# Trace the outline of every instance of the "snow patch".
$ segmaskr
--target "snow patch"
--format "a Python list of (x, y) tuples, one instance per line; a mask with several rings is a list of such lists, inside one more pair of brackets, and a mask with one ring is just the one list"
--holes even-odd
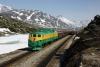
[(40, 18), (42, 22), (46, 22), (45, 19), (42, 19)]
[(11, 18), (17, 18), (12, 16), (11, 16)]
[(80, 39), (80, 37), (75, 37), (74, 40), (76, 40)]
[(34, 12), (29, 16), (27, 18), (28, 21), (34, 13)]
[(22, 20), (18, 15), (17, 18), (18, 20)]
[(13, 11), (14, 12), (19, 15), (20, 15), (20, 16), (24, 14), (19, 12)]
[(36, 18), (35, 20), (38, 21), (40, 20)]
[(0, 28), (0, 32), (5, 32), (7, 31), (12, 32), (7, 28)]

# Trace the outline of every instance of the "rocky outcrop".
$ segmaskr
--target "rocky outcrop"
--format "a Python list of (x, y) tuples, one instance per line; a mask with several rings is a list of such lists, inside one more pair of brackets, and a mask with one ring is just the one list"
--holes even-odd
[(62, 67), (100, 67), (99, 63), (100, 65), (100, 30), (99, 32), (100, 28), (100, 16), (98, 15), (97, 14), (94, 18), (94, 20), (92, 20), (88, 26), (77, 35), (78, 37), (79, 35), (80, 39), (74, 43), (74, 45), (69, 48), (70, 49), (66, 50), (64, 58), (65, 58), (65, 61), (61, 62), (61, 64), (65, 66)]

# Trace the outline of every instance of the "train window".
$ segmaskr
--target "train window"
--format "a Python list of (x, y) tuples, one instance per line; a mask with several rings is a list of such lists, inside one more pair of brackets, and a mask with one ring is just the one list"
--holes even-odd
[(30, 37), (32, 37), (32, 34), (29, 34)]
[(36, 37), (36, 34), (33, 34), (33, 37)]
[(32, 33), (30, 36), (32, 37)]
[(41, 35), (38, 35), (38, 37), (41, 37)]

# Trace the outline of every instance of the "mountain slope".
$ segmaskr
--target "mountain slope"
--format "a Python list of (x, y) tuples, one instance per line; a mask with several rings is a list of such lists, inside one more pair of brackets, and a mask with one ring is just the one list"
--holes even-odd
[(86, 27), (90, 21), (86, 20), (80, 21), (71, 21), (60, 15), (61, 16), (57, 16), (57, 18), (63, 22), (64, 22), (69, 25), (71, 26), (78, 27), (83, 27), (81, 26)]
[[(0, 30), (2, 28), (6, 28), (10, 30), (11, 32), (20, 33), (28, 33), (32, 31), (35, 31), (36, 30), (35, 26), (32, 25), (28, 23), (14, 19), (6, 16), (4, 16), (0, 14)], [(10, 35), (10, 32), (8, 31), (4, 32), (0, 31), (0, 35), (3, 35), (3, 33), (9, 33)]]
[(61, 16), (57, 17), (52, 16), (48, 14), (38, 10), (31, 10), (19, 9), (21, 10), (16, 9), (12, 9), (6, 8), (10, 10), (6, 11), (3, 12), (1, 11), (3, 15), (5, 15), (15, 19), (21, 20), (25, 22), (27, 22), (36, 26), (46, 28), (50, 28), (65, 29), (71, 30), (80, 29), (82, 26), (82, 24), (77, 22), (75, 22), (68, 20), (65, 18)]
[(45, 28), (57, 28), (66, 29), (69, 28), (68, 29), (72, 27), (69, 27), (69, 25), (64, 22), (63, 22), (60, 20), (59, 20), (56, 18), (48, 14), (41, 12), (43, 11), (33, 10), (16, 10), (14, 9), (3, 13), (1, 13), (12, 18), (19, 19), (17, 20), (22, 20), (26, 22), (30, 22), (28, 23), (33, 24), (36, 26), (37, 26)]
[(0, 13), (10, 11), (8, 10), (12, 10), (12, 8), (8, 6), (5, 6), (0, 4)]

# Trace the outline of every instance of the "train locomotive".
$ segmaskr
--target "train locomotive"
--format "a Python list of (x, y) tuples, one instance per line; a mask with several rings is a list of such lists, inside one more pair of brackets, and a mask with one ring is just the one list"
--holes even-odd
[(54, 30), (40, 30), (36, 32), (30, 32), (29, 34), (28, 45), (29, 49), (34, 50), (38, 50), (42, 49), (43, 46), (48, 42), (52, 42), (58, 39), (59, 37), (58, 36), (58, 32)]
[(28, 46), (30, 50), (41, 50), (43, 46), (47, 43), (51, 43), (54, 42), (54, 41), (59, 39), (67, 35), (74, 35), (75, 33), (75, 31), (57, 31), (49, 29), (42, 29), (44, 30), (40, 30), (35, 32), (31, 32), (29, 33)]

